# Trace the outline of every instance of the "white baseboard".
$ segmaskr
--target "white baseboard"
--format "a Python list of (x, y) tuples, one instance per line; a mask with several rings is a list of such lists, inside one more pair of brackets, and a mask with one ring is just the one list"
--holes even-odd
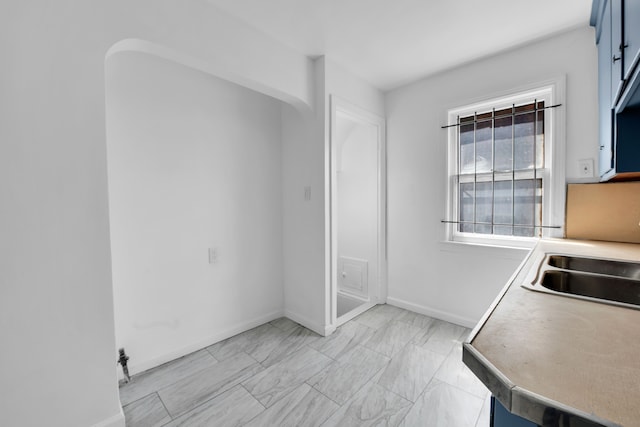
[(92, 427), (125, 427), (125, 417), (122, 408), (120, 408), (119, 413), (114, 415), (107, 419), (93, 425)]
[(474, 328), (478, 321), (478, 320), (458, 315), (430, 307), (408, 302), (403, 300), (391, 297), (387, 297), (387, 304), (402, 308), (421, 314), (432, 317), (469, 328)]
[(311, 330), (319, 334), (319, 335), (326, 336), (331, 335), (335, 331), (336, 327), (332, 325), (322, 325), (318, 323), (313, 321), (307, 317), (291, 311), (289, 310), (285, 310), (285, 316), (290, 319)]
[[(214, 344), (218, 342), (281, 317), (285, 314), (282, 310), (278, 310), (242, 323), (233, 327), (213, 335), (207, 338), (178, 349), (168, 352), (162, 355), (146, 361), (130, 363), (128, 366), (130, 375), (137, 374), (184, 356)], [(118, 369), (118, 379), (123, 379), (122, 369)]]

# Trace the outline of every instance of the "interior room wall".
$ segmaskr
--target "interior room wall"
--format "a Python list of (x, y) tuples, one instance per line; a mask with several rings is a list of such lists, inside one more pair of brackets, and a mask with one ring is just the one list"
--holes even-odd
[[(116, 345), (128, 351), (132, 373), (155, 366), (282, 315), (283, 311), (282, 262), (282, 229), (280, 101), (178, 64), (146, 54), (129, 52), (112, 55), (107, 62), (107, 139), (112, 262), (116, 332)], [(208, 249), (216, 250), (214, 263), (210, 263)]]
[(325, 279), (324, 262), (325, 251), (324, 238), (324, 191), (322, 129), (324, 116), (315, 105), (323, 99), (316, 94), (323, 93), (324, 83), (323, 57), (314, 61), (314, 112), (308, 114), (285, 104), (282, 110), (282, 157), (283, 213), (283, 237), (285, 313), (287, 317), (322, 335), (328, 332), (324, 321), (325, 295), (324, 283)]
[[(283, 161), (283, 207), (285, 312), (288, 317), (321, 334), (330, 333), (333, 329), (330, 311), (331, 304), (330, 283), (330, 242), (328, 232), (330, 226), (329, 195), (325, 190), (329, 185), (330, 97), (334, 95), (375, 114), (384, 115), (384, 97), (381, 91), (323, 56), (314, 60), (314, 114), (306, 114), (285, 105), (282, 112)], [(305, 200), (305, 186), (310, 189), (309, 199)]]
[(445, 226), (439, 222), (445, 218), (447, 177), (446, 163), (447, 133), (440, 127), (447, 123), (447, 110), (528, 85), (566, 75), (566, 103), (563, 107), (566, 119), (566, 176), (569, 181), (579, 180), (577, 160), (588, 158), (598, 159), (597, 76), (597, 60), (592, 27), (583, 27), (435, 75), (386, 93), (388, 149), (389, 223), (389, 302), (471, 327), (480, 318), (526, 254), (523, 250), (445, 243)]
[[(0, 357), (0, 379), (5, 390), (11, 390), (0, 402), (3, 425), (66, 427), (124, 427), (124, 419), (118, 398), (115, 336), (109, 234), (105, 121), (105, 56), (116, 43), (129, 38), (150, 41), (216, 75), (220, 75), (283, 100), (298, 100), (310, 110), (313, 89), (311, 60), (223, 13), (207, 2), (177, 2), (152, 0), (93, 2), (78, 0), (35, 0), (27, 2), (3, 2), (0, 8), (0, 54), (3, 59), (0, 74), (0, 194), (4, 206), (0, 211), (0, 332), (5, 350)], [(145, 47), (117, 44), (120, 49)]]

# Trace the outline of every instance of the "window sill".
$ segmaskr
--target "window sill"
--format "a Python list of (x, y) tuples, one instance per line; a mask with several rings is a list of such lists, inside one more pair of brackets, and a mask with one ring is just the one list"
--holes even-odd
[(487, 255), (516, 260), (522, 260), (526, 254), (530, 252), (535, 245), (535, 243), (530, 247), (524, 247), (510, 246), (503, 244), (495, 244), (472, 242), (453, 241), (447, 240), (439, 242), (441, 252), (446, 252), (460, 254), (480, 254)]

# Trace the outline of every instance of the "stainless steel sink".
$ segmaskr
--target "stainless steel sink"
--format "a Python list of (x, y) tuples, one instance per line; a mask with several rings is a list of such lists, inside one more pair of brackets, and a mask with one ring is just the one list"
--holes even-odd
[(640, 263), (628, 262), (614, 260), (610, 260), (594, 258), (589, 258), (559, 255), (552, 255), (548, 257), (548, 265), (562, 269), (585, 272), (635, 279), (640, 281)]
[(640, 309), (640, 263), (595, 258), (579, 257), (557, 254), (547, 254), (542, 260), (539, 265), (534, 279), (526, 281), (522, 286), (532, 290), (583, 299), (601, 303), (605, 303), (638, 309)]
[(582, 296), (629, 304), (640, 305), (640, 281), (611, 276), (597, 275), (573, 272), (574, 271), (546, 271), (544, 274), (540, 283), (544, 287), (554, 291), (573, 295)]

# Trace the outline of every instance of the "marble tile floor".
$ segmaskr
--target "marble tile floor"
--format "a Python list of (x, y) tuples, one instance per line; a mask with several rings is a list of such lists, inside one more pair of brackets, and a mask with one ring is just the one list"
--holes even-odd
[(463, 364), (461, 343), (470, 331), (466, 328), (388, 305), (378, 305), (343, 325), (330, 336), (322, 337), (286, 318), (278, 319), (133, 377), (130, 383), (121, 385), (120, 396), (128, 427), (259, 426), (324, 426), (485, 427), (489, 425), (489, 392)]

